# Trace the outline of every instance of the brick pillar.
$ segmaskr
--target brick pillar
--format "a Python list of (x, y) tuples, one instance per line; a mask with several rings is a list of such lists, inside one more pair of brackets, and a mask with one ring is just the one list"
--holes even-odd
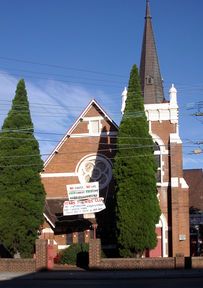
[(182, 144), (177, 142), (178, 143), (172, 142), (170, 146), (171, 170), (171, 213), (172, 213), (171, 217), (172, 221), (172, 256), (176, 258), (176, 254), (184, 254), (187, 258), (190, 254), (189, 247), (189, 196), (187, 184), (183, 182), (182, 161)]
[(47, 253), (47, 249), (48, 241), (43, 239), (37, 239), (36, 242), (36, 271), (39, 270), (47, 269)]
[(185, 258), (183, 254), (176, 254), (175, 261), (175, 268), (178, 269), (184, 269), (185, 267)]
[(85, 243), (89, 243), (90, 239), (90, 230), (86, 230), (85, 233)]
[(101, 259), (101, 243), (100, 239), (90, 239), (89, 244), (89, 267), (90, 269), (99, 268), (99, 266)]
[(77, 244), (78, 242), (78, 232), (73, 232), (73, 244)]

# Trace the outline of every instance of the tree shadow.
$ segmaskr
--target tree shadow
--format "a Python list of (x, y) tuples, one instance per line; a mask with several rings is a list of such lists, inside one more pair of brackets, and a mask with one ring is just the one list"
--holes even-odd
[[(99, 197), (104, 198), (104, 202), (106, 207), (102, 212), (95, 213), (96, 221), (98, 225), (96, 236), (101, 239), (102, 246), (103, 245), (112, 247), (116, 245), (116, 240), (115, 207), (115, 183), (113, 177), (112, 171), (113, 165), (113, 161), (115, 154), (116, 150), (115, 146), (116, 142), (116, 137), (111, 137), (111, 125), (109, 132), (105, 125), (101, 132), (98, 147), (97, 156), (96, 156), (94, 168), (92, 172), (92, 176), (90, 182), (99, 181)], [(108, 255), (108, 247), (105, 252), (106, 256)], [(112, 251), (109, 253), (112, 254)]]
[(0, 258), (12, 258), (11, 254), (9, 252), (3, 245), (4, 244), (0, 244)]

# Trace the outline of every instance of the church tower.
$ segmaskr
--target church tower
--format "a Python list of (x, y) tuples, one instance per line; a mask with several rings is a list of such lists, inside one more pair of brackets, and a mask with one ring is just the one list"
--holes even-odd
[(155, 41), (152, 24), (152, 18), (150, 12), (149, 0), (146, 0), (146, 9), (144, 31), (141, 55), (140, 68), (141, 85), (145, 106), (145, 110), (149, 124), (149, 131), (153, 138), (155, 145), (155, 155), (158, 167), (157, 174), (157, 186), (162, 214), (156, 228), (157, 236), (157, 247), (148, 253), (150, 257), (157, 256), (163, 257), (180, 255), (189, 256), (189, 204), (188, 187), (183, 177), (182, 158), (182, 142), (179, 135), (177, 92), (173, 84), (169, 91), (169, 101), (165, 101), (163, 87)]

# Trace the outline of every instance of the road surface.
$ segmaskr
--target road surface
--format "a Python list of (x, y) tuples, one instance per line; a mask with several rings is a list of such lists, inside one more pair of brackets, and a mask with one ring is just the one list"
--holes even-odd
[(203, 287), (203, 271), (199, 271), (198, 273), (187, 273), (187, 271), (173, 273), (155, 272), (151, 271), (145, 273), (137, 271), (134, 273), (131, 271), (120, 272), (116, 271), (117, 272), (107, 272), (63, 273), (38, 273), (22, 275), (17, 275), (6, 273), (0, 275), (0, 288), (22, 288), (26, 287), (33, 288), (100, 288), (172, 288), (194, 288)]

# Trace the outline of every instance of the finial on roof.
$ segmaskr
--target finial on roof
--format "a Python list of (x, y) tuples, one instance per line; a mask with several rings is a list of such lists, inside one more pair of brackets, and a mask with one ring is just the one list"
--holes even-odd
[(176, 93), (177, 93), (177, 91), (174, 85), (173, 83), (169, 91), (169, 92)]
[(169, 91), (170, 103), (170, 105), (176, 106), (177, 104), (177, 91), (173, 83)]
[(149, 0), (146, 0), (146, 13), (145, 18), (151, 18), (150, 11), (150, 9)]

